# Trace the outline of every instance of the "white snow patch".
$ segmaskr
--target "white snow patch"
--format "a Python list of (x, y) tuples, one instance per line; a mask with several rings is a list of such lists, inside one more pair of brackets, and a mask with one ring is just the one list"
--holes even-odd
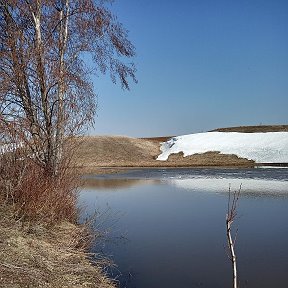
[(234, 154), (242, 158), (246, 158), (250, 160), (253, 160), (257, 163), (288, 163), (288, 132), (277, 132), (255, 133), (222, 132), (221, 132), (208, 132), (204, 133), (199, 133), (186, 135), (175, 137), (166, 142), (163, 142), (161, 148), (162, 153), (158, 156), (157, 160), (160, 160), (164, 161), (168, 159), (169, 155), (183, 152), (184, 157), (198, 153), (203, 153), (211, 151), (217, 151), (223, 154)]

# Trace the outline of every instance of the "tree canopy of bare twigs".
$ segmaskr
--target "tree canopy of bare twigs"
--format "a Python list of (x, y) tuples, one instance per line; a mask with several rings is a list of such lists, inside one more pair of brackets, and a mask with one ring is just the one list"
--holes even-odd
[(113, 82), (119, 81), (124, 89), (129, 89), (129, 78), (136, 82), (135, 75), (136, 70), (133, 63), (127, 63), (127, 60), (135, 55), (135, 48), (128, 39), (126, 30), (107, 7), (109, 0), (80, 0), (0, 0), (0, 133), (3, 138), (12, 138), (28, 148), (30, 154), (49, 173), (53, 174), (57, 173), (58, 166), (61, 160), (64, 142), (69, 136), (78, 134), (88, 124), (92, 124), (96, 107), (96, 98), (91, 79), (91, 65), (85, 65), (85, 55), (89, 54), (93, 60), (96, 73), (109, 73)]

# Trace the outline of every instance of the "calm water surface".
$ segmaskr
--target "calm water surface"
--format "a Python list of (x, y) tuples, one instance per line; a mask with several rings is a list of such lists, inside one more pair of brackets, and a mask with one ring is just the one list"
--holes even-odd
[(87, 207), (83, 218), (94, 213), (95, 209), (101, 211), (102, 215), (96, 222), (97, 227), (110, 232), (108, 240), (92, 248), (97, 252), (101, 251), (112, 258), (117, 265), (117, 269), (111, 269), (110, 273), (120, 281), (120, 287), (154, 288), (197, 287), (231, 287), (231, 266), (225, 250), (226, 241), (225, 222), (229, 185), (236, 191), (242, 183), (242, 190), (238, 210), (238, 217), (234, 225), (235, 230), (238, 229), (236, 249), (241, 287), (281, 288), (288, 287), (288, 169), (158, 169), (132, 170), (124, 174), (89, 177), (88, 186), (81, 192), (80, 205)]

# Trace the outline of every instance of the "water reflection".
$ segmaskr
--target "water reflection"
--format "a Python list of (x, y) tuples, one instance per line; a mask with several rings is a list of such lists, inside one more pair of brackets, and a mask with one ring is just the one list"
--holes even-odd
[(149, 180), (141, 179), (132, 179), (120, 178), (116, 179), (110, 178), (101, 178), (89, 177), (85, 177), (83, 182), (83, 186), (87, 189), (121, 189), (141, 185), (158, 184), (162, 182), (159, 180), (153, 179)]
[(160, 179), (164, 180), (169, 179), (193, 179), (197, 178), (214, 179), (252, 179), (284, 181), (288, 181), (288, 168), (242, 168), (244, 169), (238, 168), (239, 169), (229, 168), (224, 169), (222, 168), (210, 168), (208, 169), (202, 168), (152, 168), (150, 169), (130, 169), (125, 172), (117, 174), (98, 175), (93, 177), (91, 175), (87, 178), (106, 179), (147, 179), (145, 180), (154, 179), (158, 180)]
[(241, 187), (241, 197), (288, 197), (288, 181), (284, 181), (256, 179), (237, 179), (229, 178), (213, 179), (200, 178), (196, 179), (173, 179), (167, 180), (170, 184), (175, 186), (179, 188), (194, 191), (201, 191), (219, 193), (224, 193), (229, 191), (229, 185), (232, 191), (237, 190)]
[(226, 169), (191, 169), (176, 170), (168, 169), (148, 169), (141, 171), (130, 171), (126, 174), (94, 177), (91, 184), (84, 189), (80, 196), (80, 203), (86, 203), (92, 214), (94, 207), (107, 207), (107, 202), (112, 211), (123, 212), (111, 234), (125, 235), (129, 240), (116, 243), (106, 243), (103, 251), (113, 258), (119, 269), (111, 274), (118, 277), (122, 287), (134, 288), (183, 287), (218, 287), (225, 288), (231, 287), (231, 268), (224, 249), (225, 241), (225, 215), (227, 207), (227, 195), (229, 184), (236, 190), (242, 182), (242, 194), (239, 204), (239, 216), (234, 227), (239, 228), (236, 249), (238, 256), (241, 287), (282, 288), (287, 287), (288, 279), (287, 269), (288, 265), (288, 252), (287, 248), (288, 236), (288, 192), (287, 169), (244, 170)]

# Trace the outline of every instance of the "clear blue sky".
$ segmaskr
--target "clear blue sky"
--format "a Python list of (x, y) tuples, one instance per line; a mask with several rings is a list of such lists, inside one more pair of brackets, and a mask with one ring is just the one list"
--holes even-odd
[(95, 89), (99, 97), (99, 106), (94, 129), (90, 129), (90, 134), (109, 135), (124, 135), (137, 137), (188, 134), (226, 126), (269, 124), (288, 124), (288, 0), (281, 0), (209, 0), (116, 0), (112, 7), (119, 19), (129, 31), (129, 38), (136, 47), (137, 56), (134, 60), (138, 69), (137, 76), (139, 83), (131, 86), (131, 91), (123, 91), (119, 85), (114, 85), (108, 77), (94, 78)]

